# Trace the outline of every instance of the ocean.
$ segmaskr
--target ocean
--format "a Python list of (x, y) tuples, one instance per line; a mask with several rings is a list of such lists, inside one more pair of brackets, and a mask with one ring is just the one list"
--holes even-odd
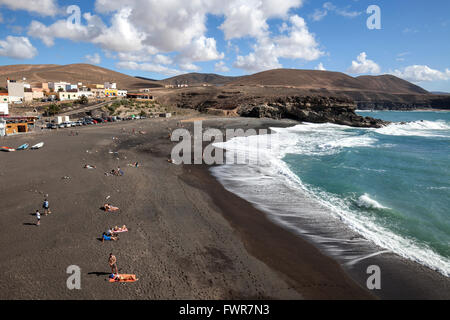
[(337, 258), (342, 264), (351, 265), (371, 256), (392, 252), (426, 266), (450, 277), (450, 112), (380, 112), (358, 112), (359, 114), (396, 122), (382, 129), (364, 129), (328, 124), (315, 124), (307, 123), (288, 128), (273, 128), (270, 137), (263, 135), (237, 138), (214, 145), (230, 152), (243, 153), (250, 161), (245, 164), (228, 164), (211, 168), (213, 175), (230, 191), (247, 200), (268, 214), (269, 218), (316, 243), (327, 253)]

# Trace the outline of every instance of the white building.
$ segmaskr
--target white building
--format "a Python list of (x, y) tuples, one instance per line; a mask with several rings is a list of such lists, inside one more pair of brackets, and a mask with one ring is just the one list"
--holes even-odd
[(8, 103), (2, 102), (0, 102), (0, 116), (4, 115), (8, 115), (9, 113)]
[(66, 84), (65, 91), (77, 90), (78, 89), (78, 85), (72, 84), (68, 84), (67, 86)]
[(77, 92), (73, 91), (75, 92), (58, 92), (59, 99), (60, 101), (77, 100), (83, 96), (85, 96), (88, 98), (92, 98), (94, 97), (93, 93), (89, 91), (85, 91)]
[(117, 93), (119, 97), (127, 97), (127, 95), (128, 91), (126, 90), (118, 90), (118, 93)]
[(107, 89), (117, 89), (117, 85), (116, 83), (106, 82), (104, 84), (104, 88)]
[(59, 92), (61, 90), (66, 91), (66, 87), (71, 84), (67, 82), (49, 82), (49, 89), (53, 90), (55, 92)]
[(23, 82), (16, 82), (18, 81), (8, 79), (7, 82), (8, 94), (10, 102), (10, 103), (19, 102), (23, 101), (25, 97), (25, 87)]

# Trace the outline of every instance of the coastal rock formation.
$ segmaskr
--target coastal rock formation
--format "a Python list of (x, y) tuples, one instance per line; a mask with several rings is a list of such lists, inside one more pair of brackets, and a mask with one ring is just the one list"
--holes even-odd
[(273, 102), (252, 106), (242, 106), (239, 110), (239, 114), (244, 117), (263, 117), (279, 119), (284, 118), (288, 118), (300, 121), (315, 123), (332, 123), (357, 127), (382, 127), (388, 123), (378, 119), (360, 116), (355, 113), (356, 105), (350, 100), (331, 97), (315, 97), (305, 96), (307, 97), (291, 96), (293, 97), (278, 98)]
[(357, 106), (352, 99), (335, 97), (303, 95), (297, 90), (292, 89), (288, 92), (292, 95), (285, 95), (286, 90), (279, 91), (275, 89), (247, 88), (240, 87), (239, 90), (228, 88), (226, 92), (216, 88), (204, 88), (201, 90), (188, 90), (181, 92), (176, 103), (179, 108), (188, 108), (208, 113), (212, 110), (216, 111), (221, 110), (226, 114), (235, 114), (244, 117), (282, 119), (284, 118), (313, 123), (331, 123), (351, 126), (356, 127), (380, 127), (389, 123), (377, 119), (361, 117), (355, 113)]

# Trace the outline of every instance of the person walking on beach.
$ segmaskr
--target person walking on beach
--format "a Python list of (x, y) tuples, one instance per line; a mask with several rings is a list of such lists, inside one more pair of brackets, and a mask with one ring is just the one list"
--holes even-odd
[(50, 214), (49, 206), (49, 202), (48, 199), (45, 199), (43, 203), (44, 216), (45, 215), (46, 217), (49, 213)]
[(40, 222), (41, 216), (39, 210), (36, 211), (36, 215), (37, 221), (36, 226), (40, 226)]
[(113, 274), (118, 274), (117, 261), (116, 257), (111, 253), (110, 254), (108, 262), (111, 268)]

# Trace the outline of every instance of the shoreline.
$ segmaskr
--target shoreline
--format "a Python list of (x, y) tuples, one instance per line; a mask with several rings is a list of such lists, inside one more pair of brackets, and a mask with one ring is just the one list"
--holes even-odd
[[(167, 162), (167, 157), (173, 145), (166, 135), (179, 121), (190, 117), (178, 117), (173, 119), (147, 120), (82, 128), (79, 136), (69, 136), (70, 130), (44, 133), (38, 137), (22, 136), (7, 137), (16, 144), (34, 138), (46, 141), (46, 148), (35, 152), (0, 154), (5, 166), (0, 172), (4, 184), (0, 189), (6, 210), (0, 213), (0, 223), (10, 226), (0, 237), (4, 246), (0, 263), (3, 273), (0, 283), (0, 299), (289, 299), (372, 299), (379, 295), (364, 288), (366, 273), (356, 269), (351, 272), (342, 268), (337, 261), (323, 254), (315, 245), (273, 222), (251, 204), (228, 191), (210, 174), (208, 166), (176, 166)], [(384, 263), (390, 284), (385, 290), (390, 294), (380, 298), (445, 298), (445, 292), (435, 292), (449, 286), (429, 270), (402, 262), (404, 269), (398, 270), (399, 264), (383, 262), (380, 256), (366, 260)], [(117, 254), (120, 272), (136, 273), (140, 279), (136, 284), (115, 286), (105, 282), (108, 272), (106, 257), (111, 250)], [(226, 121), (236, 121), (238, 125), (258, 128), (279, 125), (279, 121), (242, 118), (218, 118), (199, 115), (214, 127), (222, 127)], [(67, 277), (64, 269), (70, 264), (80, 265), (83, 274), (82, 291), (68, 291), (65, 285)], [(118, 242), (103, 244), (96, 239), (110, 226), (127, 224), (131, 232), (122, 236)], [(48, 193), (54, 214), (44, 218), (41, 227), (32, 226), (34, 219), (29, 213), (40, 207), (43, 195)], [(109, 195), (110, 201), (121, 208), (119, 215), (110, 216), (98, 210)], [(125, 177), (107, 177), (102, 174), (119, 164), (125, 170)], [(91, 171), (81, 168), (86, 163), (97, 165), (98, 169)], [(148, 131), (141, 135), (130, 135), (131, 128)], [(140, 168), (130, 168), (126, 165), (135, 161), (142, 163)], [(118, 156), (110, 155), (108, 151), (119, 151)], [(66, 175), (72, 178), (67, 181), (60, 178)]]
[[(383, 285), (381, 290), (376, 290), (369, 292), (380, 299), (449, 299), (450, 279), (438, 272), (411, 260), (402, 257), (392, 252), (387, 252), (382, 248), (370, 242), (362, 247), (372, 247), (375, 253), (369, 254), (359, 253), (364, 256), (360, 262), (350, 265), (343, 264), (343, 260), (338, 264), (361, 288), (365, 288), (366, 281), (369, 276), (366, 271), (369, 266), (374, 265), (380, 266), (383, 276)], [(257, 208), (246, 200), (242, 199), (240, 196), (228, 191), (235, 197), (244, 202), (260, 214), (264, 215), (264, 219), (277, 226), (285, 232), (290, 233), (296, 237), (300, 238), (317, 249), (324, 255), (336, 262), (340, 260), (326, 252), (326, 248), (300, 232), (294, 230), (281, 223), (279, 223), (270, 218), (270, 213)], [(269, 119), (268, 124), (261, 124), (252, 126), (247, 124), (245, 128), (252, 129), (266, 129), (271, 126), (288, 127), (300, 123), (287, 124), (282, 121), (274, 125)], [(347, 227), (344, 223), (341, 231), (351, 237), (364, 237), (358, 234), (347, 233)], [(212, 174), (209, 169), (204, 168), (207, 172), (222, 189), (227, 190)], [(221, 202), (219, 198), (214, 200), (220, 202), (226, 212), (229, 205), (226, 200)], [(314, 235), (327, 236), (317, 229), (314, 231)], [(357, 245), (354, 249), (361, 250)], [(288, 269), (281, 272), (289, 273)], [(258, 257), (265, 257), (261, 253)], [(344, 245), (343, 250), (348, 249)], [(257, 245), (255, 251), (258, 252)], [(276, 264), (272, 267), (277, 268)], [(236, 200), (228, 200), (231, 202)], [(227, 127), (234, 127), (230, 125)]]

